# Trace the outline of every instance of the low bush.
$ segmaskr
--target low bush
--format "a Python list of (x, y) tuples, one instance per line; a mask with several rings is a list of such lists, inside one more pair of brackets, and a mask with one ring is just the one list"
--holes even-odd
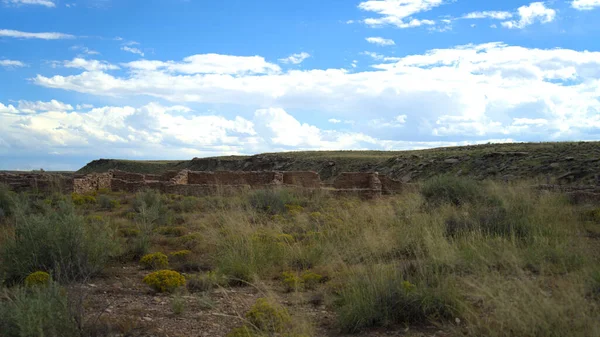
[(345, 284), (341, 285), (338, 298), (335, 303), (337, 314), (338, 323), (341, 329), (348, 332), (356, 332), (368, 327), (385, 326), (392, 324), (424, 324), (433, 321), (437, 322), (445, 320), (454, 319), (458, 313), (458, 299), (452, 291), (450, 283), (446, 280), (442, 282), (432, 283), (423, 278), (418, 278), (419, 282), (409, 280), (412, 276), (403, 274), (398, 268), (391, 266), (379, 266), (366, 271), (351, 275)]
[(217, 287), (221, 285), (225, 285), (226, 281), (225, 277), (219, 273), (215, 271), (211, 271), (206, 273), (191, 275), (187, 280), (187, 287), (189, 291), (196, 292), (202, 292), (210, 290)]
[(119, 235), (123, 237), (128, 238), (138, 237), (141, 233), (142, 232), (138, 229), (132, 228), (120, 228), (118, 231)]
[(436, 176), (424, 182), (421, 188), (421, 193), (428, 203), (434, 205), (440, 205), (446, 203), (454, 205), (461, 205), (467, 203), (472, 203), (476, 201), (481, 201), (482, 195), (483, 197), (482, 188), (478, 183), (471, 179), (447, 175), (443, 176)]
[(140, 263), (144, 269), (152, 270), (153, 269), (162, 269), (167, 268), (169, 263), (167, 255), (160, 252), (145, 255), (140, 259)]
[(255, 336), (259, 336), (264, 334), (268, 335), (285, 333), (290, 327), (292, 321), (290, 316), (286, 309), (277, 304), (273, 301), (265, 298), (259, 298), (251, 308), (245, 315), (247, 322), (244, 326), (233, 330), (227, 337)]
[(186, 281), (184, 277), (179, 273), (175, 271), (169, 270), (159, 270), (161, 271), (154, 272), (144, 277), (143, 282), (155, 291), (158, 292), (173, 292), (177, 289), (185, 285)]
[(37, 214), (17, 214), (14, 230), (14, 234), (7, 238), (0, 250), (2, 263), (1, 268), (8, 283), (19, 283), (28, 275), (33, 272), (42, 270), (50, 273), (57, 282), (65, 282), (85, 278), (101, 271), (110, 258), (118, 254), (119, 246), (118, 241), (114, 240), (114, 231), (103, 222), (86, 223), (83, 217), (77, 214), (70, 204), (61, 202), (55, 210), (48, 206)]
[(260, 212), (272, 215), (279, 214), (285, 214), (287, 210), (286, 207), (286, 203), (291, 205), (296, 203), (296, 198), (287, 190), (281, 189), (277, 190), (273, 189), (266, 189), (264, 190), (257, 190), (249, 194), (249, 203), (252, 208)]
[(181, 200), (174, 202), (172, 206), (170, 207), (176, 212), (178, 212), (189, 213), (199, 209), (200, 201), (198, 198), (190, 196), (186, 196), (188, 197), (185, 197)]
[(302, 279), (294, 272), (283, 272), (282, 275), (282, 282), (285, 287), (286, 291), (290, 292), (295, 291), (297, 291), (302, 285)]
[(51, 337), (74, 336), (80, 336), (77, 317), (73, 314), (64, 290), (55, 284), (51, 283), (46, 287), (22, 288), (17, 287), (3, 292), (0, 299), (0, 336), (13, 337), (46, 336)]
[(117, 200), (111, 199), (109, 196), (105, 195), (99, 195), (97, 198), (97, 203), (100, 209), (107, 210), (112, 210), (119, 207), (121, 203)]
[(175, 226), (177, 227), (171, 226), (162, 226), (164, 227), (159, 227), (155, 229), (155, 232), (162, 235), (169, 236), (180, 237), (186, 234), (188, 230), (187, 229), (186, 227), (180, 226)]
[(49, 274), (45, 272), (41, 271), (37, 271), (28, 275), (25, 279), (24, 282), (27, 287), (31, 287), (46, 286), (50, 284), (51, 280), (51, 278)]
[(13, 192), (9, 190), (8, 186), (4, 185), (5, 184), (0, 184), (0, 220), (1, 222), (4, 218), (8, 218), (12, 216), (14, 212), (15, 204), (14, 197), (15, 197)]
[(78, 205), (76, 206), (89, 205), (96, 204), (97, 202), (96, 198), (94, 196), (77, 194), (78, 193), (73, 193), (71, 197), (72, 199), (73, 204)]

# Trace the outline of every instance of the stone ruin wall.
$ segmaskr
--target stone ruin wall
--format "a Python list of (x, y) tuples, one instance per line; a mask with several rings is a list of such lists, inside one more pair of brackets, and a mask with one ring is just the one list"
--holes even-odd
[(12, 190), (17, 192), (32, 191), (37, 191), (47, 193), (55, 191), (60, 191), (65, 193), (69, 193), (73, 191), (73, 179), (67, 176), (58, 174), (40, 173), (0, 173), (0, 183), (8, 186)]
[(75, 193), (82, 194), (89, 193), (103, 189), (111, 190), (111, 182), (113, 175), (110, 173), (93, 173), (81, 177), (77, 177), (73, 178), (73, 190)]
[(288, 172), (283, 172), (283, 184), (285, 185), (300, 186), (306, 188), (322, 188), (322, 183), (319, 174), (315, 172), (309, 171), (290, 171)]
[(116, 192), (123, 192), (134, 193), (148, 188), (157, 190), (164, 193), (197, 196), (212, 194), (227, 191), (237, 191), (244, 189), (286, 186), (310, 189), (326, 189), (340, 195), (358, 195), (369, 198), (392, 193), (401, 189), (402, 183), (376, 173), (359, 173), (355, 172), (343, 173), (330, 185), (323, 185), (318, 173), (307, 171), (288, 172), (268, 171), (227, 171), (205, 172), (184, 170), (180, 171), (168, 171), (161, 175), (151, 174), (141, 174), (112, 170), (106, 173), (95, 173), (84, 175), (77, 175), (70, 178), (56, 175), (26, 174), (14, 174), (0, 173), (0, 182), (9, 185), (14, 191), (33, 190), (43, 190), (56, 181), (65, 186), (64, 191), (82, 194), (92, 193), (102, 189), (106, 189)]

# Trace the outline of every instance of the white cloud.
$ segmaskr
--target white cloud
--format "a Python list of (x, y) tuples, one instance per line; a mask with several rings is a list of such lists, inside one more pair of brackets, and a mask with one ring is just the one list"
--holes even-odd
[(54, 2), (49, 0), (4, 0), (2, 1), (6, 4), (13, 5), (40, 5), (48, 7), (54, 7), (56, 6)]
[[(12, 105), (5, 105), (0, 102), (0, 116), (3, 114), (17, 114), (19, 111)], [(1, 136), (0, 138), (1, 140)]]
[(365, 24), (372, 26), (394, 25), (399, 28), (406, 28), (417, 27), (423, 25), (432, 25), (436, 23), (431, 20), (420, 20), (411, 17), (419, 13), (428, 11), (447, 2), (444, 0), (370, 0), (361, 2), (358, 7), (362, 10), (379, 14), (381, 17), (373, 18), (368, 18), (364, 20)]
[(516, 126), (527, 126), (531, 125), (536, 126), (544, 126), (549, 124), (548, 120), (540, 118), (535, 119), (527, 118), (515, 118), (512, 124)]
[[(220, 55), (208, 58), (219, 62), (208, 62), (202, 57), (182, 62), (146, 60), (125, 64), (131, 71), (119, 75), (98, 71), (73, 75), (37, 76), (33, 82), (42, 86), (103, 96), (137, 97), (143, 95), (178, 102), (194, 102), (208, 104), (234, 104), (241, 107), (282, 107), (287, 110), (318, 111), (341, 120), (355, 120), (358, 131), (374, 119), (391, 122), (400, 113), (407, 116), (402, 137), (421, 139), (426, 136), (451, 136), (474, 140), (485, 138), (510, 139), (516, 131), (545, 139), (588, 138), (598, 134), (593, 128), (600, 125), (600, 53), (566, 49), (537, 49), (494, 43), (430, 50), (425, 53), (392, 58), (374, 54), (376, 62), (369, 71), (350, 71), (343, 69), (282, 70), (262, 58)], [(545, 119), (549, 122), (542, 127), (513, 123), (516, 118)], [(275, 110), (262, 113), (285, 122), (286, 117)], [(289, 136), (299, 142), (308, 143), (299, 136)], [(308, 131), (313, 130), (300, 123), (299, 128)]]
[(76, 109), (79, 110), (85, 110), (94, 108), (94, 106), (90, 104), (78, 104), (77, 106), (76, 104)]
[(299, 64), (311, 56), (311, 55), (305, 52), (303, 52), (299, 53), (293, 54), (286, 58), (279, 59), (280, 62), (286, 64), (290, 63), (293, 64)]
[(231, 75), (238, 74), (251, 74), (274, 73), (280, 72), (281, 68), (278, 65), (266, 62), (264, 58), (259, 56), (237, 56), (214, 54), (199, 54), (184, 58), (183, 62), (167, 61), (156, 61), (144, 60), (129, 62), (124, 65), (137, 72), (156, 71), (164, 71), (170, 73), (197, 74), (227, 74)]
[(95, 71), (114, 70), (121, 69), (117, 66), (104, 61), (93, 60), (89, 60), (81, 58), (75, 58), (70, 61), (64, 61), (63, 66), (67, 68), (77, 68), (84, 69), (87, 71)]
[(501, 20), (505, 20), (513, 17), (513, 14), (509, 12), (503, 11), (480, 11), (478, 12), (472, 12), (467, 14), (462, 17), (464, 19), (482, 19), (487, 18)]
[(571, 2), (572, 9), (573, 8), (579, 10), (591, 10), (600, 7), (600, 0), (575, 0)]
[(395, 45), (395, 44), (394, 40), (390, 39), (386, 39), (381, 37), (370, 37), (366, 38), (366, 41), (370, 43), (382, 46), (390, 46)]
[(140, 56), (144, 57), (145, 54), (139, 49), (137, 48), (127, 46), (123, 46), (122, 48), (121, 46), (121, 50), (131, 53), (140, 55)]
[(20, 112), (27, 113), (35, 113), (41, 111), (69, 111), (74, 109), (70, 104), (66, 104), (56, 100), (52, 100), (48, 102), (36, 101), (36, 102), (21, 100), (18, 103), (18, 108)]
[(397, 116), (391, 120), (379, 119), (374, 119), (369, 121), (369, 126), (373, 127), (374, 128), (396, 128), (403, 127), (405, 124), (407, 119), (407, 115), (399, 115)]
[(96, 55), (100, 54), (100, 53), (94, 50), (92, 50), (85, 46), (81, 45), (76, 45), (69, 48), (72, 50), (79, 52), (83, 54), (90, 55)]
[(26, 66), (26, 64), (20, 61), (14, 60), (0, 60), (0, 66), (9, 68), (24, 67)]
[(527, 6), (522, 6), (518, 8), (518, 12), (520, 19), (519, 21), (506, 21), (501, 23), (501, 25), (507, 28), (512, 29), (521, 29), (534, 23), (537, 21), (541, 23), (548, 23), (554, 21), (556, 14), (556, 10), (549, 8), (547, 8), (543, 2), (534, 2)]
[[(0, 153), (13, 153), (19, 149), (33, 151), (41, 149), (47, 153), (55, 152), (89, 155), (90, 151), (98, 155), (121, 156), (152, 156), (162, 152), (168, 156), (190, 157), (194, 155), (228, 153), (239, 153), (242, 149), (240, 140), (249, 141), (256, 136), (252, 122), (240, 117), (229, 119), (213, 115), (206, 116), (188, 115), (192, 110), (183, 106), (172, 106), (168, 107), (155, 103), (151, 103), (139, 108), (110, 106), (93, 109), (84, 113), (76, 111), (49, 111), (28, 115), (0, 114), (0, 138), (4, 141), (4, 145), (0, 144)], [(0, 112), (8, 108), (0, 104)]]
[(33, 33), (14, 30), (0, 29), (0, 37), (6, 37), (28, 39), (42, 39), (47, 40), (68, 39), (72, 39), (76, 37), (72, 35), (54, 32), (49, 32)]
[(375, 60), (388, 62), (393, 61), (397, 61), (401, 59), (402, 58), (396, 57), (389, 57), (381, 54), (375, 53), (377, 52), (363, 51), (365, 52), (361, 52), (361, 54), (368, 56)]
[(343, 120), (332, 118), (327, 121), (333, 124), (341, 124), (339, 123), (348, 124), (352, 124), (356, 123), (352, 120)]
[(489, 141), (407, 141), (376, 138), (360, 132), (344, 132), (319, 128), (299, 121), (288, 112), (280, 108), (268, 108), (256, 110), (251, 120), (238, 116), (229, 119), (215, 115), (196, 115), (186, 106), (164, 106), (154, 102), (137, 108), (126, 106), (109, 106), (93, 109), (84, 113), (77, 111), (51, 111), (28, 115), (16, 115), (12, 106), (6, 107), (0, 103), (0, 154), (22, 151), (33, 153), (72, 155), (93, 155), (99, 157), (157, 158), (177, 159), (201, 156), (254, 153), (295, 149), (316, 150), (369, 149), (395, 150), (471, 144)]

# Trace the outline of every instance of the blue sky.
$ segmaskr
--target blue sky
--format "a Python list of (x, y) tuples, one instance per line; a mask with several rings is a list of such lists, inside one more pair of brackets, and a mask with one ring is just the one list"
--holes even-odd
[(296, 150), (370, 149), (397, 150), (493, 142), (583, 140), (599, 140), (600, 121), (600, 0), (548, 1), (401, 0), (257, 1), (152, 0), (146, 1), (122, 0), (0, 0), (0, 169), (76, 169), (96, 158), (169, 159)]

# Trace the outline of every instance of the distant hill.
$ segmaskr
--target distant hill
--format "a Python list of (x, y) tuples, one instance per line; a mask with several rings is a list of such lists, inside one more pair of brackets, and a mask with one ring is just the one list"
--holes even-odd
[(236, 156), (216, 157), (177, 161), (138, 161), (111, 159), (101, 159), (92, 161), (82, 168), (77, 173), (105, 172), (111, 169), (142, 173), (160, 173), (170, 170), (188, 169), (198, 171), (232, 170), (255, 171), (265, 170), (296, 171), (310, 170), (318, 172), (324, 181), (331, 180), (341, 172), (356, 171), (376, 171), (404, 181), (414, 181), (441, 174), (451, 174), (469, 176), (478, 179), (496, 179), (500, 180), (531, 179), (545, 180), (548, 175), (553, 182), (595, 184), (595, 175), (600, 174), (600, 142), (558, 142), (556, 143), (529, 143), (495, 144), (440, 148), (409, 151), (321, 151), (268, 153), (251, 156)]

